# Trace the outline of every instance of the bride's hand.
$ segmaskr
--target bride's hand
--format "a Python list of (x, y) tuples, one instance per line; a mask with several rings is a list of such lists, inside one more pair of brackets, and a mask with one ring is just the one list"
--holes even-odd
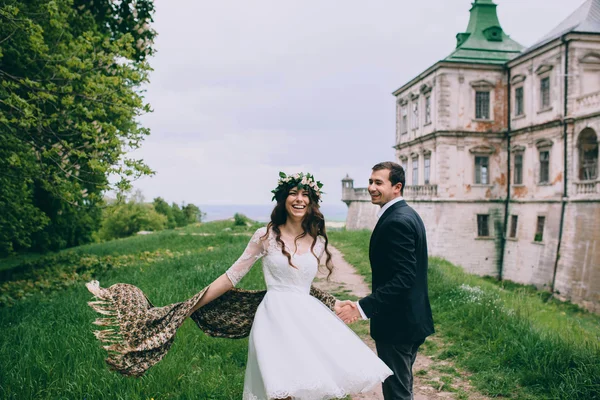
[(355, 322), (360, 318), (360, 314), (356, 303), (347, 299), (346, 301), (337, 301), (334, 308), (338, 317), (343, 320), (347, 324)]
[(345, 306), (349, 306), (356, 309), (357, 307), (355, 303), (353, 301), (349, 300), (339, 301), (341, 300), (337, 300), (335, 301), (334, 310), (338, 316), (341, 312), (343, 307)]

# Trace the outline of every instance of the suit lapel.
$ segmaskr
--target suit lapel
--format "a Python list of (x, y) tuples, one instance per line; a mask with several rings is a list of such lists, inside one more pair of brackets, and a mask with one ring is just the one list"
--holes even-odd
[(407, 205), (406, 200), (401, 200), (394, 204), (385, 211), (379, 218), (375, 227), (372, 233), (370, 241), (369, 254), (371, 259), (371, 253), (375, 243), (376, 243), (376, 237), (378, 236), (380, 228), (383, 223), (395, 210), (399, 208)]

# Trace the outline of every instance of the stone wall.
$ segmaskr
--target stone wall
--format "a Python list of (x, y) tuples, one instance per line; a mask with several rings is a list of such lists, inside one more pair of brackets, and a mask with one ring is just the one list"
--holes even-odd
[(555, 288), (561, 296), (596, 312), (600, 312), (600, 202), (573, 202), (568, 204), (566, 208), (563, 236), (565, 239), (563, 243), (557, 272)]
[[(423, 220), (426, 228), (430, 256), (439, 256), (461, 267), (467, 272), (485, 276), (497, 276), (499, 267), (498, 259), (499, 251), (498, 229), (503, 223), (504, 203), (491, 202), (412, 201), (408, 200), (409, 205), (417, 211)], [(550, 290), (553, 279), (560, 227), (561, 201), (543, 202), (513, 202), (509, 208), (508, 232), (510, 232), (511, 216), (518, 216), (516, 238), (507, 238), (503, 266), (503, 278), (515, 282), (534, 285), (540, 289)], [(555, 288), (560, 297), (574, 302), (596, 312), (600, 312), (600, 201), (570, 202), (566, 207), (561, 255), (557, 269)], [(346, 227), (351, 230), (362, 229), (373, 229), (376, 223), (379, 207), (367, 202), (350, 202)], [(477, 238), (477, 214), (490, 214), (490, 238)], [(542, 241), (534, 241), (538, 216), (546, 216)]]

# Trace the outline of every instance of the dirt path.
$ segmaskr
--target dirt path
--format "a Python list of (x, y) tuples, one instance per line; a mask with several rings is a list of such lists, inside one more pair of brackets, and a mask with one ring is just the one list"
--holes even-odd
[[(464, 399), (483, 400), (488, 398), (475, 392), (465, 378), (465, 374), (459, 371), (449, 362), (437, 359), (432, 355), (425, 355), (425, 351), (420, 350), (413, 369), (414, 373), (414, 382), (415, 400)], [(336, 267), (330, 281), (325, 281), (326, 271), (320, 271), (315, 282), (315, 286), (328, 291), (341, 299), (349, 298), (353, 299), (363, 297), (372, 293), (362, 277), (356, 271), (354, 267), (345, 261), (340, 251), (329, 245), (333, 258), (333, 263)], [(368, 333), (368, 323), (359, 322), (355, 329), (369, 347), (375, 351), (375, 345)], [(353, 396), (351, 400), (383, 400), (381, 386), (377, 386), (373, 391), (359, 395)], [(436, 344), (440, 341), (434, 336), (427, 341)]]

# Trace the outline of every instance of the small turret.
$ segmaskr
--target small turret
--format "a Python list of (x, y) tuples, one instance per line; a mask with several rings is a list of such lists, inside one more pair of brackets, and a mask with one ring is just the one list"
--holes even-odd
[(346, 203), (348, 205), (350, 204), (350, 200), (354, 197), (354, 180), (347, 174), (345, 178), (342, 179), (342, 201)]

